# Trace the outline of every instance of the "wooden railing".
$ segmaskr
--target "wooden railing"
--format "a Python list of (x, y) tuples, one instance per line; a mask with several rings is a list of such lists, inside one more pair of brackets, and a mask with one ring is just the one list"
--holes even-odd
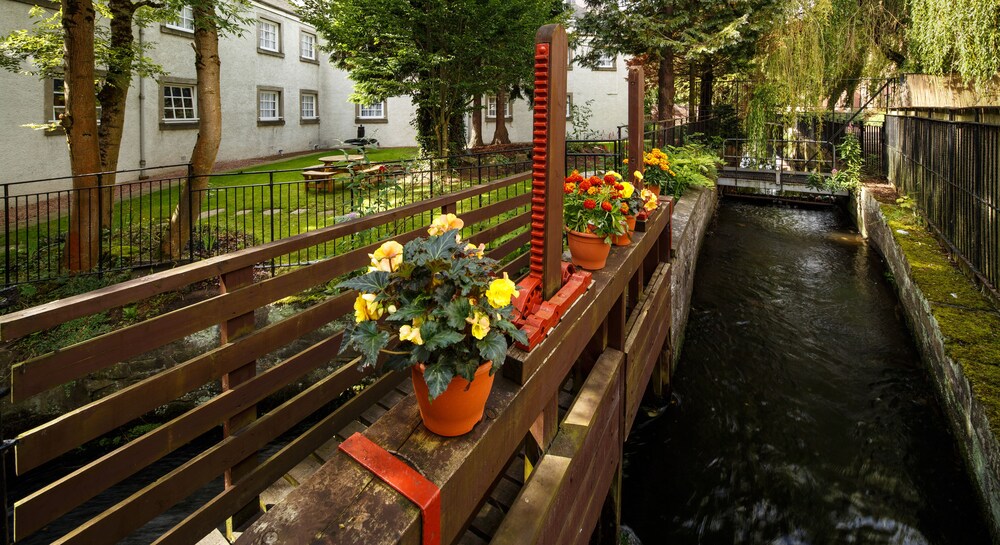
[[(494, 538), (494, 543), (585, 543), (590, 538), (613, 482), (619, 481), (623, 443), (652, 376), (655, 389), (669, 372), (669, 347), (665, 345), (670, 327), (670, 288), (671, 202), (665, 199), (642, 233), (636, 233), (631, 246), (613, 249), (606, 268), (595, 272), (590, 289), (567, 312), (545, 340), (529, 353), (511, 349), (502, 377), (496, 379), (487, 407), (488, 416), (469, 435), (447, 439), (430, 433), (421, 425), (414, 395), (402, 400), (364, 433), (374, 442), (405, 460), (440, 488), (442, 512), (441, 543), (455, 543), (508, 465), (526, 443), (533, 444), (541, 435), (543, 452), (516, 503)], [(291, 493), (237, 540), (238, 545), (313, 543), (420, 543), (420, 511), (341, 451), (337, 453), (303, 485)], [(568, 381), (578, 384), (574, 405), (560, 423), (545, 421), (556, 417), (551, 405)], [(559, 424), (539, 433), (534, 428)]]
[[(220, 281), (218, 295), (101, 336), (15, 365), (11, 375), (11, 402), (16, 403), (118, 365), (127, 373), (129, 360), (218, 324), (219, 346), (18, 435), (14, 457), (19, 477), (76, 448), (130, 423), (199, 388), (221, 380), (221, 391), (206, 402), (17, 500), (14, 507), (14, 541), (24, 540), (60, 517), (207, 432), (223, 426), (223, 438), (173, 470), (85, 522), (55, 543), (115, 543), (220, 475), (226, 474), (226, 488), (186, 519), (164, 533), (155, 543), (195, 543), (229, 517), (249, 517), (261, 510), (256, 496), (401, 381), (401, 375), (383, 376), (265, 460), (257, 460), (260, 449), (356, 386), (365, 376), (353, 364), (336, 361), (342, 331), (338, 331), (260, 371), (256, 360), (342, 318), (352, 310), (354, 292), (337, 294), (266, 327), (254, 328), (254, 312), (274, 302), (324, 284), (365, 267), (380, 238), (406, 242), (424, 234), (433, 216), (442, 211), (458, 213), (466, 223), (465, 239), (490, 246), (489, 255), (506, 263), (505, 270), (515, 274), (528, 264), (530, 173), (523, 173), (410, 205), (170, 270), (0, 317), (0, 338), (7, 341), (208, 280)], [(320, 244), (357, 237), (366, 232), (381, 233), (371, 245), (269, 278), (264, 270), (269, 260)], [(320, 378), (260, 415), (257, 405), (319, 370)]]

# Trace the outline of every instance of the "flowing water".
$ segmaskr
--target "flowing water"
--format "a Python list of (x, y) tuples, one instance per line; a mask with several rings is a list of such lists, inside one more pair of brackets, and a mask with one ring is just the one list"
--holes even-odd
[(626, 445), (623, 521), (643, 544), (934, 544), (975, 545), (991, 542), (929, 378), (896, 307), (897, 302), (885, 270), (875, 252), (860, 239), (846, 214), (837, 209), (806, 210), (724, 201), (699, 258), (691, 312), (670, 405), (640, 417)]

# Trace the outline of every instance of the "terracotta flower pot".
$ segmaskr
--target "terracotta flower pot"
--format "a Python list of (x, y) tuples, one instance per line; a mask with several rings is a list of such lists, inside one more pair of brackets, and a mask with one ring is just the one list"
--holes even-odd
[(489, 373), (493, 363), (489, 360), (478, 367), (472, 383), (457, 375), (450, 383), (446, 390), (431, 402), (429, 398), (429, 389), (423, 377), (425, 366), (421, 364), (411, 367), (411, 376), (422, 420), (429, 430), (439, 435), (450, 437), (462, 435), (471, 431), (483, 416), (486, 402), (492, 387), (494, 376)]
[(610, 251), (611, 245), (605, 242), (603, 237), (587, 233), (582, 233), (570, 230), (567, 235), (573, 264), (588, 270), (598, 270), (604, 267)]
[(636, 223), (636, 217), (631, 215), (627, 216), (626, 215), (627, 229), (626, 233), (612, 237), (612, 243), (616, 246), (628, 246), (631, 242), (631, 234), (635, 231)]

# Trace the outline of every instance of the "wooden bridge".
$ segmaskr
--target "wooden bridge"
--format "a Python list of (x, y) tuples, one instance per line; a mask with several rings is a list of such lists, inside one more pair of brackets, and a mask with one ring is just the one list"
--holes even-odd
[[(421, 518), (421, 510), (337, 447), (356, 431), (430, 480), (440, 503), (439, 543), (585, 543), (592, 539), (617, 544), (623, 447), (647, 387), (661, 394), (669, 376), (671, 201), (665, 198), (627, 247), (614, 247), (605, 269), (595, 272), (589, 290), (567, 309), (545, 339), (529, 352), (512, 349), (488, 401), (485, 419), (467, 436), (443, 439), (421, 425), (415, 399), (401, 374), (367, 375), (335, 357), (342, 338), (341, 318), (352, 311), (355, 292), (336, 294), (277, 322), (259, 326), (254, 314), (273, 302), (327, 284), (366, 265), (378, 242), (273, 277), (260, 273), (272, 259), (367, 232), (404, 242), (422, 235), (433, 214), (450, 211), (464, 219), (468, 241), (485, 245), (513, 276), (528, 268), (541, 270), (544, 293), (549, 298), (562, 253), (561, 210), (564, 147), (566, 42), (561, 26), (540, 29), (536, 55), (536, 101), (534, 170), (521, 174), (0, 317), (0, 338), (14, 339), (202, 282), (219, 282), (216, 296), (14, 366), (11, 377), (11, 401), (17, 403), (108, 369), (128, 374), (129, 360), (214, 325), (219, 327), (220, 345), (19, 435), (13, 457), (19, 477), (206, 385), (221, 384), (211, 398), (136, 439), (54, 479), (15, 503), (13, 537), (17, 543), (184, 445), (221, 426), (223, 436), (190, 459), (83, 522), (54, 543), (91, 544), (116, 543), (223, 474), (224, 488), (154, 540), (158, 544), (210, 543), (223, 523), (239, 544), (310, 543), (427, 543), (430, 520)], [(642, 134), (642, 69), (630, 70), (630, 134)], [(259, 370), (257, 360), (280, 350), (284, 355), (278, 364)], [(641, 154), (642, 141), (630, 141), (630, 156)], [(280, 437), (288, 438), (277, 451), (263, 449)]]
[(790, 194), (848, 197), (849, 191), (826, 187), (825, 183), (838, 168), (836, 148), (831, 142), (812, 140), (768, 140), (762, 149), (754, 149), (746, 139), (728, 139), (724, 141), (723, 163), (717, 183), (724, 193), (734, 190), (749, 190), (756, 193), (775, 196)]

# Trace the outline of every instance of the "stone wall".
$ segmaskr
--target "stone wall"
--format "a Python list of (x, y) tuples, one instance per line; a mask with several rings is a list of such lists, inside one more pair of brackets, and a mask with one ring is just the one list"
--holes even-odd
[(718, 193), (715, 189), (692, 188), (679, 200), (675, 203), (672, 224), (672, 264), (671, 291), (672, 319), (670, 336), (671, 358), (671, 370), (675, 369), (680, 355), (689, 313), (697, 261), (701, 246), (709, 225), (715, 214), (718, 203)]
[(985, 408), (974, 392), (961, 364), (950, 357), (946, 348), (947, 341), (935, 316), (930, 302), (915, 282), (907, 256), (895, 239), (892, 231), (876, 199), (863, 188), (855, 207), (859, 228), (883, 257), (894, 277), (898, 295), (917, 345), (929, 369), (944, 409), (982, 502), (994, 538), (1000, 540), (1000, 445), (991, 429)]

